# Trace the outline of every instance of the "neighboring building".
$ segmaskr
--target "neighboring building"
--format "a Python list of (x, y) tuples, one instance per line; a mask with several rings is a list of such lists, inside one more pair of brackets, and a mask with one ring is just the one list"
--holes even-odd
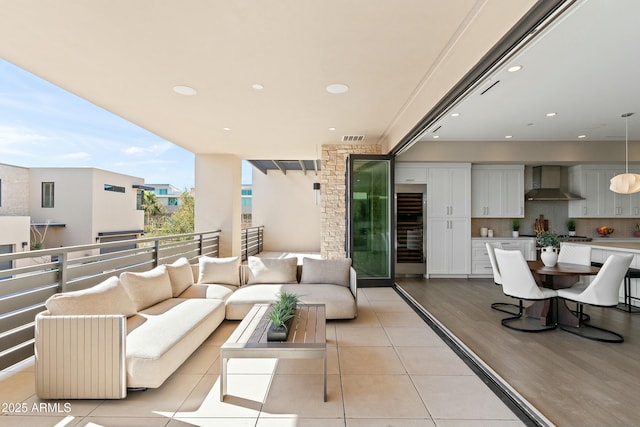
[(0, 163), (0, 251), (11, 252), (26, 250), (33, 244), (41, 240), (45, 248), (79, 245), (136, 238), (143, 234), (144, 214), (142, 206), (144, 190), (149, 188), (144, 185), (144, 179), (94, 168), (24, 168)]
[(243, 184), (241, 191), (241, 201), (242, 223), (242, 227), (250, 227), (252, 224), (252, 203), (253, 205), (252, 185)]
[(182, 194), (185, 190), (182, 190), (170, 184), (147, 184), (145, 185), (154, 189), (150, 191), (153, 191), (157, 198), (159, 203), (160, 204), (165, 207), (165, 212), (169, 214), (173, 213), (177, 210), (180, 205), (181, 201), (180, 199)]

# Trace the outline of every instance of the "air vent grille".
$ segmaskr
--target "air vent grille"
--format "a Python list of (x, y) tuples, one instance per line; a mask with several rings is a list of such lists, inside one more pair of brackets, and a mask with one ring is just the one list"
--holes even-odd
[(342, 142), (362, 142), (365, 138), (365, 136), (363, 135), (345, 135), (343, 136), (342, 137)]

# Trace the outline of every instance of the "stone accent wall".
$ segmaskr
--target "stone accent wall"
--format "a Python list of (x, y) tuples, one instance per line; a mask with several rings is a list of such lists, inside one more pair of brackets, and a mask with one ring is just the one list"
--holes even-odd
[(322, 146), (321, 169), (321, 214), (320, 218), (321, 222), (320, 228), (321, 236), (321, 258), (326, 259), (337, 259), (344, 258), (346, 254), (345, 240), (346, 236), (346, 206), (345, 202), (346, 184), (345, 178), (346, 170), (346, 159), (349, 154), (381, 154), (382, 149), (380, 144), (327, 144)]
[(29, 216), (29, 193), (30, 187), (29, 169), (21, 167), (4, 164), (0, 164), (0, 191), (2, 199), (0, 202), (0, 216)]

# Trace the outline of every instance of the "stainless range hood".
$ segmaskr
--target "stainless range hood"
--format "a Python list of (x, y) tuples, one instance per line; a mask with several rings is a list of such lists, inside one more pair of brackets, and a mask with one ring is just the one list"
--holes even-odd
[(563, 168), (560, 166), (537, 166), (533, 168), (533, 178), (532, 183), (533, 189), (526, 193), (525, 200), (532, 201), (558, 201), (583, 200), (584, 198), (569, 191), (563, 188), (562, 182)]

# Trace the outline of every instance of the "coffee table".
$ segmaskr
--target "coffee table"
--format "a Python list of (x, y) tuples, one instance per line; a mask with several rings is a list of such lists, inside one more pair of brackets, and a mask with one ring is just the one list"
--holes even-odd
[(267, 358), (290, 359), (323, 359), (324, 389), (324, 401), (327, 402), (327, 368), (326, 345), (326, 313), (324, 304), (299, 304), (286, 341), (278, 342), (267, 341), (267, 332), (270, 322), (268, 315), (271, 309), (271, 304), (256, 304), (242, 321), (220, 349), (221, 370), (220, 381), (220, 400), (223, 401), (227, 391), (227, 363), (230, 358)]

